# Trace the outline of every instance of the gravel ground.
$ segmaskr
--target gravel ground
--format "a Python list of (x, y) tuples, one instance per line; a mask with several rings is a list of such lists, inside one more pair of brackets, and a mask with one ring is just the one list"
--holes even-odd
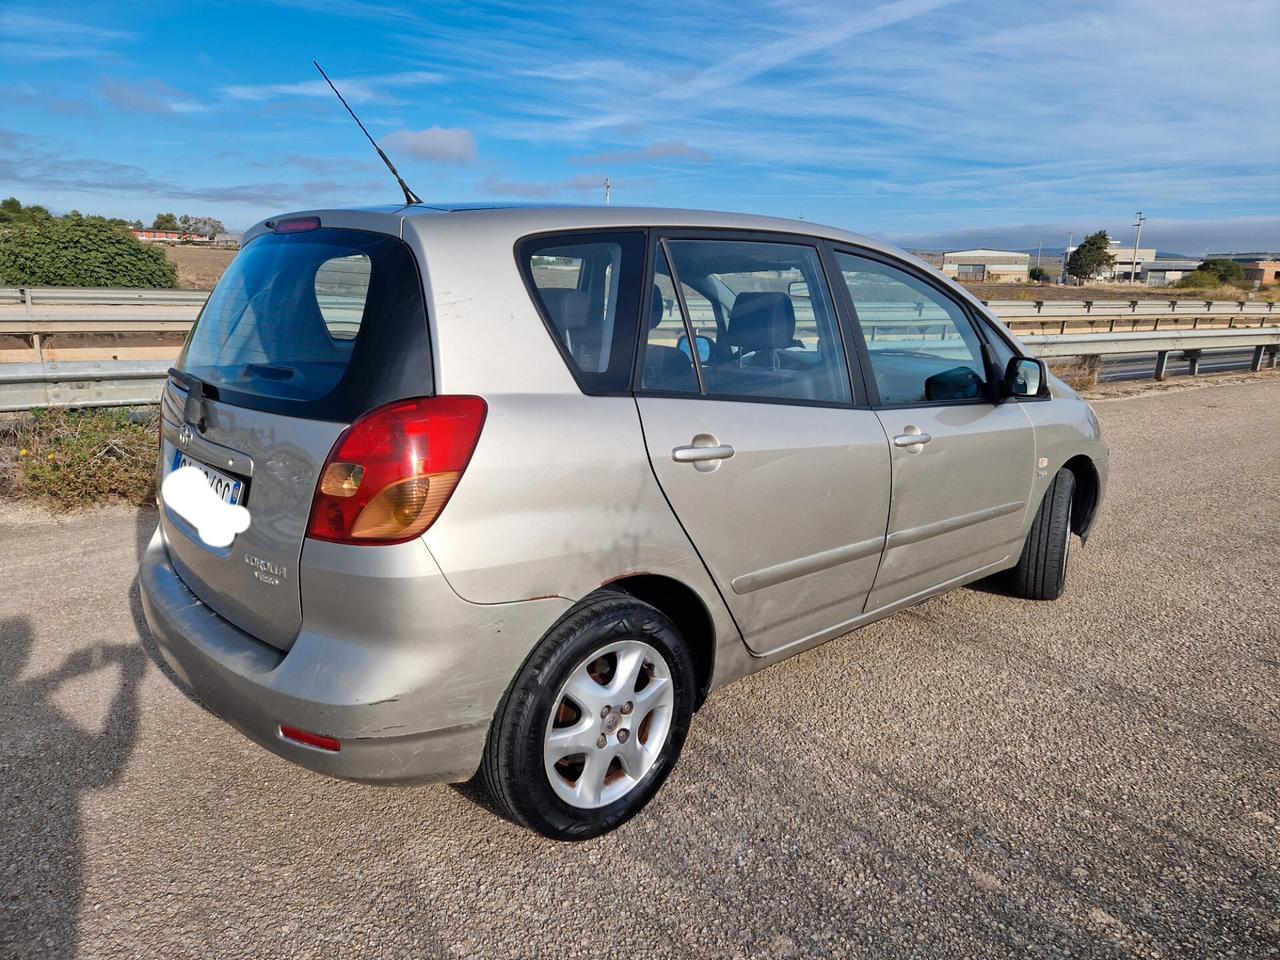
[(491, 815), (473, 788), (378, 789), (323, 779), (263, 752), (187, 700), (151, 659), (132, 574), (154, 514), (111, 509), (60, 521), (10, 506), (1, 516), (0, 645), (0, 957), (674, 956), (690, 957), (1280, 956), (1280, 553), (1280, 377), (1099, 402), (1113, 452), (1111, 497), (1088, 550), (1073, 551), (1067, 596), (1052, 605), (1013, 600), (984, 589), (961, 589), (721, 690), (699, 714), (679, 765), (655, 804), (616, 834), (571, 847), (545, 841)]

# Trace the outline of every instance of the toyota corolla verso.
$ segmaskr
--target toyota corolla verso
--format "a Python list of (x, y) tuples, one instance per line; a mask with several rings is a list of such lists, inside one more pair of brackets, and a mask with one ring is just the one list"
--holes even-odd
[(501, 810), (552, 838), (587, 838), (619, 825), (651, 799), (675, 764), (696, 709), (715, 687), (944, 591), (997, 573), (1017, 596), (1050, 600), (1062, 593), (1071, 536), (1087, 537), (1105, 488), (1108, 454), (1091, 408), (1026, 352), (982, 304), (923, 262), (868, 238), (805, 222), (665, 209), (412, 207), (298, 213), (258, 223), (204, 307), (164, 391), (158, 480), (182, 465), (201, 469), (223, 501), (247, 507), (252, 522), (227, 548), (211, 547), (165, 503), (140, 571), (145, 612), (162, 654), (207, 707), (266, 748), (323, 774), (377, 782), (465, 781), (480, 773)]

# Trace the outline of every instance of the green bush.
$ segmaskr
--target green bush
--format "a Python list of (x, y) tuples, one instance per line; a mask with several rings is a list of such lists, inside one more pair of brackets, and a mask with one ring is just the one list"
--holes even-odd
[(101, 218), (70, 215), (66, 217), (0, 227), (0, 285), (19, 286), (58, 286), (171, 288), (177, 285), (177, 269), (159, 248), (142, 243), (124, 227)]
[(1223, 286), (1223, 281), (1216, 272), (1199, 268), (1197, 270), (1184, 276), (1177, 281), (1175, 285), (1180, 288), (1202, 289), (1207, 288), (1217, 288)]
[(121, 409), (85, 409), (38, 409), (0, 425), (0, 495), (37, 500), (57, 509), (68, 509), (110, 500), (122, 500), (136, 504), (147, 504), (155, 498), (154, 471), (157, 452), (157, 413), (153, 410), (138, 418)]

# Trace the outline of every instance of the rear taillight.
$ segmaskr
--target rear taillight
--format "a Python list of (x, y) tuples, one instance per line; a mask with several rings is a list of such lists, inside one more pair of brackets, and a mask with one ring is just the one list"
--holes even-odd
[(322, 471), (313, 502), (308, 529), (309, 537), (341, 543), (366, 544), (401, 543), (421, 535), (439, 516), (467, 466), (480, 435), (487, 409), (484, 399), (472, 396), (442, 396), (395, 402), (361, 417), (339, 438)]

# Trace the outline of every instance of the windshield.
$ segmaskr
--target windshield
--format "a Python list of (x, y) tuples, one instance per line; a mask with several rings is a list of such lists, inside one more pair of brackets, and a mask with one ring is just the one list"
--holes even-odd
[(349, 419), (384, 401), (428, 393), (431, 380), (425, 311), (416, 263), (407, 247), (394, 236), (353, 230), (317, 229), (302, 234), (264, 235), (250, 242), (229, 267), (209, 299), (189, 339), (178, 366), (215, 388), (221, 400), (303, 416)]

